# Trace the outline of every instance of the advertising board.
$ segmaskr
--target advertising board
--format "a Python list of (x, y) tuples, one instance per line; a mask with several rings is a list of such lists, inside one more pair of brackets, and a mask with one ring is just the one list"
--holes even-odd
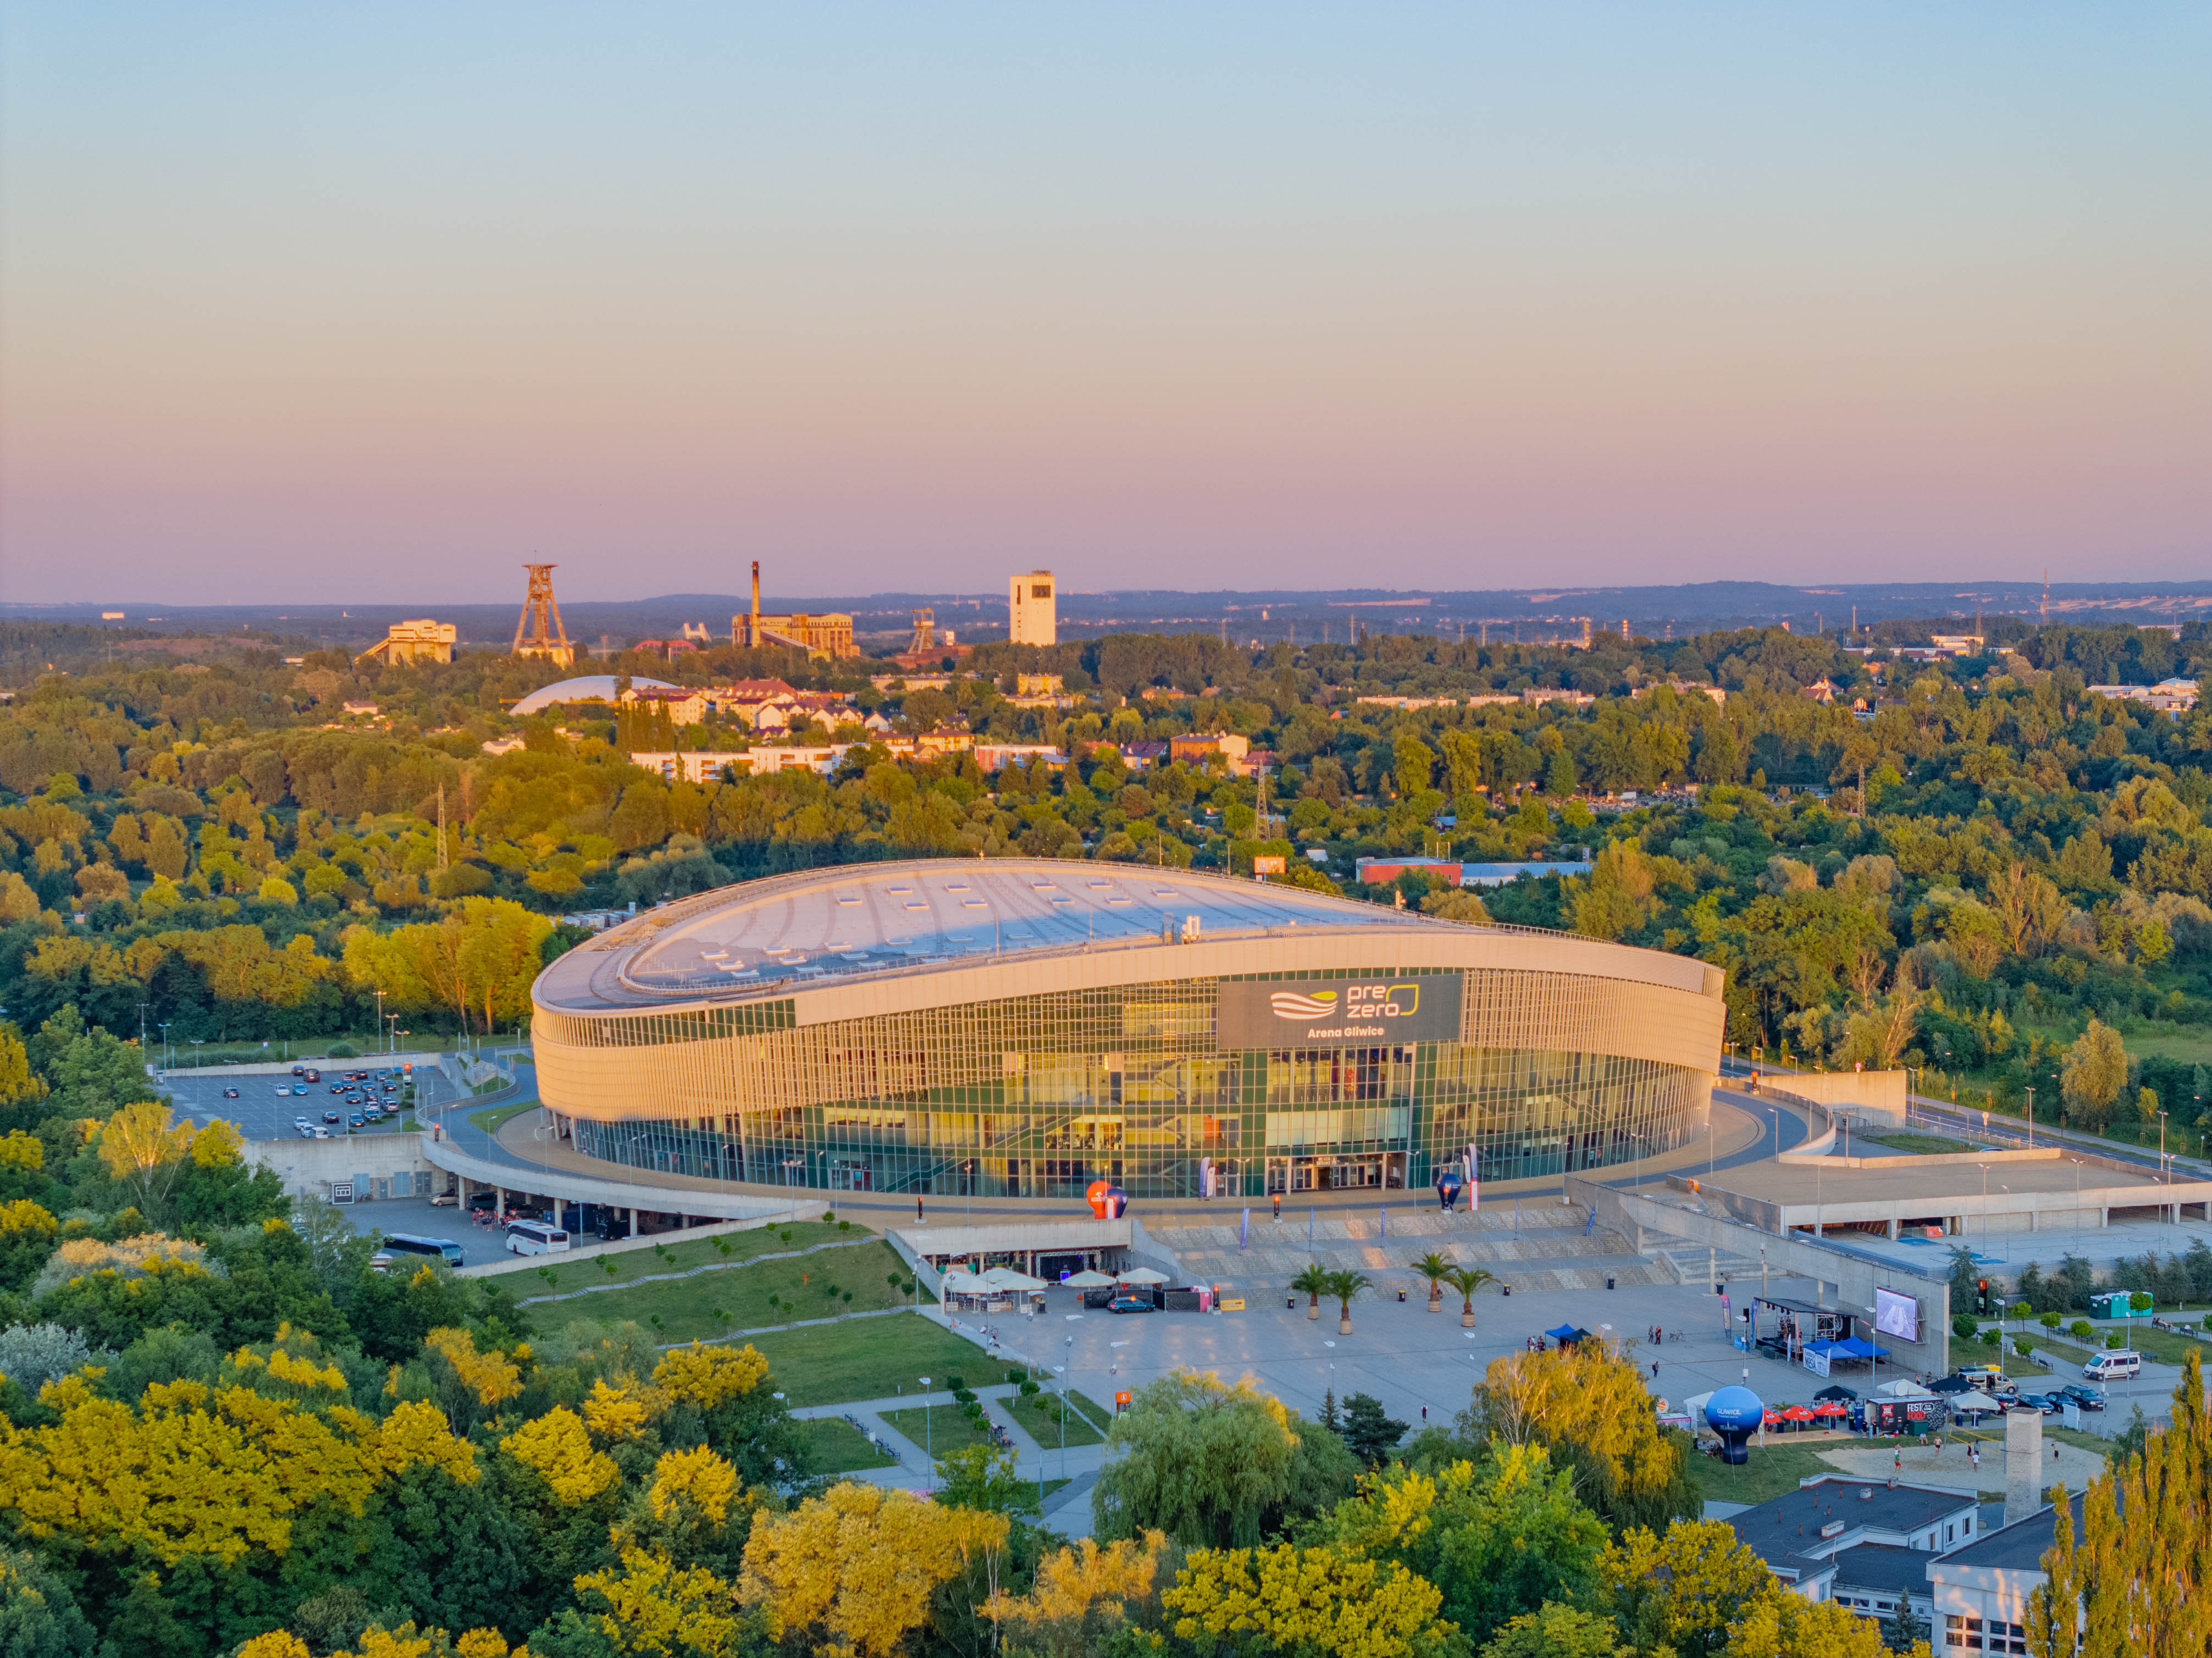
[(1461, 1029), (1462, 975), (1451, 973), (1395, 978), (1375, 976), (1223, 982), (1219, 987), (1216, 1026), (1218, 1048), (1222, 1051), (1349, 1047), (1457, 1041)]
[(1909, 1342), (1919, 1342), (1920, 1305), (1917, 1299), (1885, 1288), (1877, 1287), (1875, 1291), (1875, 1327), (1880, 1332)]

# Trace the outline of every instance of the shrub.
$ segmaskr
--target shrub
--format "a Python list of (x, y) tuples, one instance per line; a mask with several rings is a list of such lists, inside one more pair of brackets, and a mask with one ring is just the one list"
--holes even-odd
[(1979, 1339), (1985, 1346), (1996, 1347), (2001, 1340), (2001, 1333), (1995, 1327), (1980, 1331)]
[(1954, 1316), (1952, 1321), (1952, 1330), (1954, 1337), (1962, 1340), (1973, 1339), (1977, 1333), (1978, 1327), (1977, 1320), (1971, 1315), (1961, 1314)]
[(2105, 1345), (2110, 1350), (2124, 1350), (2126, 1345), (2126, 1336), (2121, 1332), (2112, 1332), (2106, 1336)]
[(2031, 1357), (2033, 1345), (2028, 1339), (2022, 1337), (2015, 1339), (2014, 1348), (2016, 1354), (2022, 1357)]
[(949, 1373), (946, 1378), (947, 1386), (957, 1396), (965, 1387), (964, 1376), (959, 1373)]
[[(1041, 1393), (1040, 1384), (1033, 1380), (1025, 1378), (1019, 1382), (1019, 1390), (1024, 1398), (1031, 1398)], [(2212, 1327), (2212, 1319), (2207, 1319), (2208, 1327)]]
[(17, 1383), (27, 1394), (34, 1396), (45, 1383), (67, 1376), (86, 1364), (112, 1364), (116, 1355), (105, 1349), (93, 1349), (79, 1332), (51, 1322), (33, 1325), (19, 1325), (0, 1331), (0, 1374)]
[(2069, 1327), (2069, 1332), (2077, 1340), (2087, 1342), (2094, 1339), (2095, 1333), (2093, 1326), (2086, 1320), (2077, 1319)]
[(358, 1049), (349, 1043), (339, 1042), (330, 1046), (325, 1057), (331, 1059), (351, 1059), (358, 1057)]

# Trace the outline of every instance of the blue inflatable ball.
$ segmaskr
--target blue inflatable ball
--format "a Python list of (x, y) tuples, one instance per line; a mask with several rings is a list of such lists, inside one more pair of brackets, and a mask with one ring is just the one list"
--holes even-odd
[(1747, 1461), (1747, 1441), (1763, 1424), (1765, 1406), (1753, 1392), (1741, 1386), (1732, 1386), (1716, 1391), (1705, 1407), (1705, 1421), (1721, 1440), (1724, 1462), (1740, 1466)]
[(1717, 1432), (1724, 1433), (1733, 1430), (1756, 1431), (1762, 1424), (1765, 1407), (1756, 1394), (1742, 1386), (1731, 1386), (1716, 1391), (1704, 1407), (1706, 1423)]

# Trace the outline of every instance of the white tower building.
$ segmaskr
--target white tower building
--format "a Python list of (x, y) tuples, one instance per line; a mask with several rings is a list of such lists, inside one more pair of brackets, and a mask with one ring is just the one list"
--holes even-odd
[(1056, 608), (1053, 575), (1048, 570), (1012, 575), (1009, 588), (1009, 639), (1012, 643), (1048, 646), (1056, 644)]

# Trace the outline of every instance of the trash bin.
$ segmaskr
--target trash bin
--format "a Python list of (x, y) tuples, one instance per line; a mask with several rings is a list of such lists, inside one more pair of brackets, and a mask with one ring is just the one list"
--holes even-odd
[(1607, 1278), (1607, 1288), (1611, 1291), (1616, 1288), (1616, 1282), (1614, 1275), (1608, 1275)]

